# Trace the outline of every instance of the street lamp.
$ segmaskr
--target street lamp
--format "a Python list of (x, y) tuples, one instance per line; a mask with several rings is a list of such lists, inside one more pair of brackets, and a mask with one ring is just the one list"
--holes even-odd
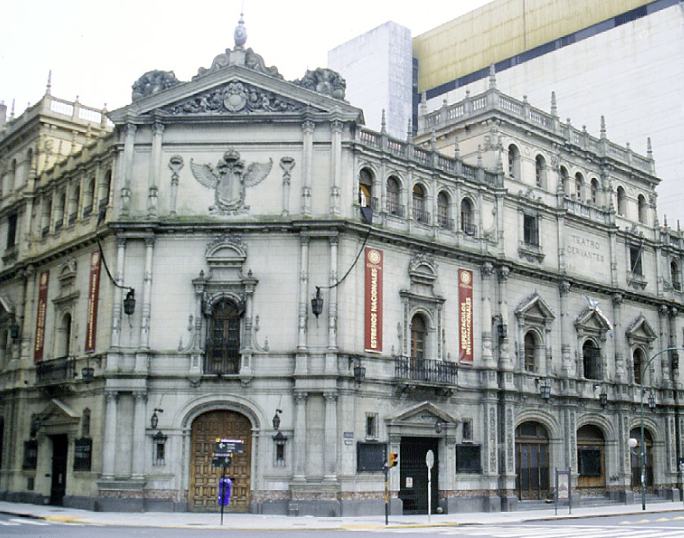
[[(641, 497), (642, 509), (644, 512), (646, 508), (645, 474), (646, 470), (646, 461), (644, 421), (644, 396), (645, 390), (644, 385), (646, 370), (653, 360), (663, 353), (680, 350), (684, 350), (684, 348), (670, 347), (655, 353), (648, 361), (641, 366), (641, 375), (640, 379), (642, 384), (640, 394), (640, 443), (639, 441)], [(648, 399), (649, 409), (654, 410), (656, 406), (655, 394), (651, 388)], [(631, 448), (632, 439), (630, 439), (630, 446)]]

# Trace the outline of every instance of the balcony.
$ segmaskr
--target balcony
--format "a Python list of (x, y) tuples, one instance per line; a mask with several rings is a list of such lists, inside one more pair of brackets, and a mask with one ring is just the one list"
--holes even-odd
[(454, 223), (453, 219), (450, 218), (445, 215), (440, 214), (439, 216), (438, 214), (438, 223), (440, 228), (447, 230), (453, 230), (454, 228)]
[(74, 376), (74, 364), (75, 360), (73, 356), (66, 356), (40, 362), (36, 364), (36, 383), (39, 385), (59, 385), (73, 380)]
[(450, 385), (455, 386), (457, 381), (457, 368), (455, 363), (438, 360), (413, 360), (408, 357), (395, 357), (395, 378), (407, 382), (416, 382), (416, 384), (431, 385)]
[(403, 218), (405, 214), (405, 210), (404, 206), (400, 204), (397, 200), (395, 200), (391, 199), (386, 200), (386, 212), (391, 215)]
[(414, 220), (423, 224), (429, 224), (430, 214), (424, 208), (414, 204), (413, 211), (413, 216)]
[(235, 375), (239, 373), (241, 357), (239, 351), (239, 342), (231, 338), (225, 338), (216, 337), (207, 339), (203, 371), (205, 375)]

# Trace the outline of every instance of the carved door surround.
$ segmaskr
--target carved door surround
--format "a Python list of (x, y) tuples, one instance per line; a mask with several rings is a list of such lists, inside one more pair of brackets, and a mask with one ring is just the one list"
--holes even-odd
[(537, 291), (536, 291), (520, 303), (514, 312), (516, 317), (517, 325), (518, 369), (524, 370), (524, 344), (525, 336), (529, 330), (534, 330), (541, 343), (539, 347), (543, 349), (543, 353), (536, 352), (537, 363), (536, 368), (536, 373), (544, 375), (552, 375), (552, 358), (551, 335), (552, 326), (555, 316), (548, 305)]
[(416, 254), (410, 259), (408, 269), (410, 288), (400, 290), (403, 314), (402, 342), (401, 355), (410, 356), (411, 352), (411, 321), (415, 314), (421, 314), (426, 322), (427, 334), (424, 351), (425, 359), (434, 360), (444, 360), (443, 323), (443, 306), (446, 299), (435, 291), (435, 285), (438, 277), (437, 270), (437, 265), (431, 256), (424, 254)]
[(206, 248), (205, 257), (208, 268), (208, 275), (204, 270), (192, 281), (195, 292), (195, 315), (191, 341), (187, 349), (192, 355), (190, 370), (190, 377), (197, 378), (202, 374), (200, 358), (205, 352), (208, 322), (215, 306), (226, 300), (235, 304), (241, 314), (242, 320), (240, 331), (240, 376), (248, 380), (252, 369), (251, 358), (254, 351), (264, 351), (255, 343), (254, 334), (256, 329), (253, 317), (253, 297), (258, 281), (253, 275), (251, 269), (246, 270), (247, 248), (239, 235), (222, 235), (211, 241)]

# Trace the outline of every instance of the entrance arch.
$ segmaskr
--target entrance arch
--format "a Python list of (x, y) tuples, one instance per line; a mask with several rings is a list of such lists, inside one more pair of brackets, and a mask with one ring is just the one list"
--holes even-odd
[(233, 492), (230, 505), (225, 509), (230, 512), (245, 512), (249, 509), (251, 484), (251, 452), (252, 426), (249, 418), (238, 412), (226, 410), (215, 410), (201, 414), (191, 424), (190, 480), (188, 496), (188, 503), (190, 511), (218, 511), (217, 498), (218, 481), (221, 475), (221, 469), (212, 467), (213, 448), (217, 438), (237, 439), (244, 441), (244, 453), (233, 456), (231, 465), (227, 470), (227, 474), (233, 481)]
[(516, 490), (520, 500), (539, 500), (547, 498), (550, 494), (549, 475), (549, 439), (547, 430), (544, 426), (536, 422), (524, 422), (517, 427), (515, 433), (516, 467)]
[[(648, 489), (653, 487), (653, 440), (650, 431), (644, 428), (644, 443), (646, 448), (645, 457), (645, 485)], [(641, 486), (641, 474), (640, 447), (631, 450), (630, 464), (631, 462), (631, 487), (638, 490)], [(634, 438), (640, 443), (641, 435), (640, 428), (633, 428), (630, 432), (630, 438)]]
[(605, 488), (606, 483), (605, 470), (605, 439), (602, 430), (594, 425), (584, 425), (577, 432), (577, 451), (578, 471), (579, 475), (578, 480), (578, 488)]

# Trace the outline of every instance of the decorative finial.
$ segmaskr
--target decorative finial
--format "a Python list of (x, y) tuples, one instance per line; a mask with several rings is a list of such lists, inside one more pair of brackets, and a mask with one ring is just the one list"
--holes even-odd
[(527, 105), (528, 104), (528, 100), (527, 95), (523, 95), (523, 104)]
[(409, 117), (407, 128), (407, 142), (411, 142), (413, 137), (412, 122), (412, 121)]
[(436, 133), (434, 127), (431, 132), (431, 136), (430, 140), (431, 150), (434, 151), (436, 150)]
[(552, 116), (558, 116), (557, 108), (557, 104), (555, 91), (551, 91), (551, 112)]
[(240, 18), (234, 32), (235, 49), (242, 49), (247, 39), (247, 34), (246, 29), (244, 25), (243, 13), (241, 13)]
[(460, 159), (460, 150), (459, 143), (457, 135), (455, 135), (454, 138), (454, 158), (456, 159)]
[(483, 166), (482, 153), (482, 149), (480, 144), (478, 144), (477, 149), (477, 164), (478, 168), (482, 168)]
[(496, 89), (496, 75), (495, 68), (494, 64), (491, 64), (489, 68), (489, 88), (492, 89)]
[(653, 160), (653, 151), (652, 147), (651, 138), (649, 137), (647, 137), (647, 156), (649, 160)]
[(45, 94), (49, 96), (50, 94), (51, 96), (51, 80), (52, 72), (53, 71), (49, 70), (47, 82), (46, 86), (46, 90)]
[(606, 124), (604, 115), (601, 115), (600, 120), (600, 137), (603, 139), (607, 138), (606, 137)]
[(13, 97), (12, 102), (10, 114), (10, 120), (15, 118), (15, 100)]
[(386, 133), (386, 119), (385, 110), (383, 107), (382, 111), (381, 120), (381, 131), (383, 134)]

